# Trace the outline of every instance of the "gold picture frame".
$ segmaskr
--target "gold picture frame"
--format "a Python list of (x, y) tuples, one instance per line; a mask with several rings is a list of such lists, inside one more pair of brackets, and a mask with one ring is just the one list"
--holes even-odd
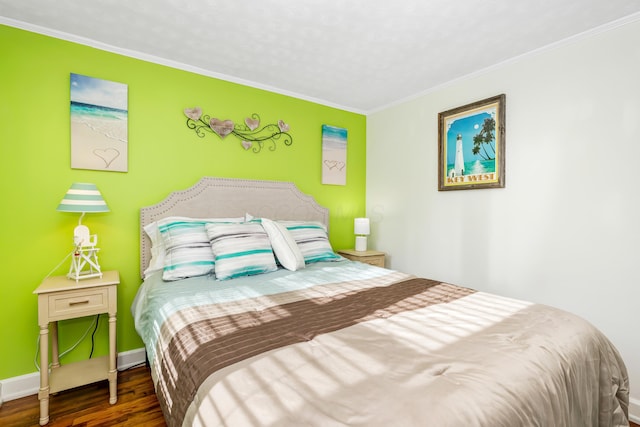
[(438, 113), (438, 191), (493, 188), (503, 188), (505, 184), (505, 108), (506, 96), (503, 94)]

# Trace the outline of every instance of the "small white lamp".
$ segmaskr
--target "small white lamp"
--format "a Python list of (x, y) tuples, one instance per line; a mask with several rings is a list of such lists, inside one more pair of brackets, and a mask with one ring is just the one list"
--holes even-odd
[(354, 218), (354, 234), (356, 235), (355, 242), (355, 250), (358, 251), (363, 252), (367, 250), (367, 237), (370, 233), (370, 225), (369, 218)]
[(78, 224), (75, 228), (73, 241), (75, 248), (73, 254), (71, 266), (67, 276), (77, 281), (81, 279), (95, 277), (102, 277), (101, 269), (97, 257), (97, 235), (91, 235), (88, 228), (81, 223), (82, 219), (87, 212), (92, 213), (109, 212), (109, 209), (100, 192), (95, 184), (87, 183), (73, 183), (58, 206), (56, 211), (65, 212), (81, 213)]

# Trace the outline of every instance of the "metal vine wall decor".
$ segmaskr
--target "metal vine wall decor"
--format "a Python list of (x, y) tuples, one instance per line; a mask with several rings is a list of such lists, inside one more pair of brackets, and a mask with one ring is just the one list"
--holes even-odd
[(184, 109), (184, 113), (187, 118), (187, 128), (194, 130), (198, 137), (203, 138), (207, 132), (217, 134), (222, 140), (230, 134), (241, 140), (242, 147), (246, 150), (250, 149), (255, 153), (259, 153), (264, 148), (265, 142), (270, 142), (267, 148), (271, 151), (276, 151), (278, 141), (289, 147), (293, 142), (293, 138), (289, 132), (290, 126), (280, 119), (276, 124), (269, 124), (261, 126), (259, 115), (255, 113), (244, 119), (244, 124), (239, 124), (235, 123), (231, 120), (222, 120), (202, 113), (202, 109), (198, 107)]

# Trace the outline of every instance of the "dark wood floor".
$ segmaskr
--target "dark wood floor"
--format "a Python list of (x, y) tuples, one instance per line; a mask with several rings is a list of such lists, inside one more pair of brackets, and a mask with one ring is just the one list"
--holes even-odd
[[(146, 367), (142, 366), (119, 372), (118, 377), (118, 402), (112, 406), (108, 402), (108, 383), (105, 381), (71, 390), (66, 391), (50, 397), (50, 421), (48, 425), (52, 427), (75, 426), (85, 427), (98, 426), (142, 426), (146, 427), (161, 426), (166, 426), (157, 400), (154, 391), (149, 371)], [(9, 427), (38, 426), (39, 414), (39, 405), (37, 396), (33, 395), (4, 403), (0, 410), (0, 426)], [(630, 423), (631, 427), (640, 427), (638, 424)]]
[[(153, 387), (149, 371), (146, 367), (142, 366), (119, 372), (118, 377), (118, 402), (113, 405), (109, 405), (109, 393), (107, 380), (59, 393), (50, 397), (50, 421), (48, 425), (52, 427), (75, 426), (87, 427), (96, 426), (166, 426)], [(8, 427), (39, 426), (39, 403), (36, 395), (34, 395), (6, 402), (0, 408), (0, 426)]]

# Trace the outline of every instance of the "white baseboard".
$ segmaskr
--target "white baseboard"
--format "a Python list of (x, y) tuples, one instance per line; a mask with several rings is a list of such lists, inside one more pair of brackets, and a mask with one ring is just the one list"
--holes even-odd
[[(6, 379), (0, 381), (0, 406), (5, 401), (9, 401), (38, 393), (40, 382), (40, 376), (39, 372), (32, 373)], [(146, 362), (145, 348), (141, 348), (119, 353), (118, 352), (117, 361), (118, 370), (124, 370)]]
[(125, 370), (138, 365), (142, 364), (146, 362), (146, 353), (144, 348), (136, 349), (124, 352), (118, 353), (117, 362), (117, 366), (119, 371)]
[(638, 399), (630, 398), (629, 407), (629, 415), (630, 421), (632, 421), (637, 424), (640, 424), (640, 400)]

